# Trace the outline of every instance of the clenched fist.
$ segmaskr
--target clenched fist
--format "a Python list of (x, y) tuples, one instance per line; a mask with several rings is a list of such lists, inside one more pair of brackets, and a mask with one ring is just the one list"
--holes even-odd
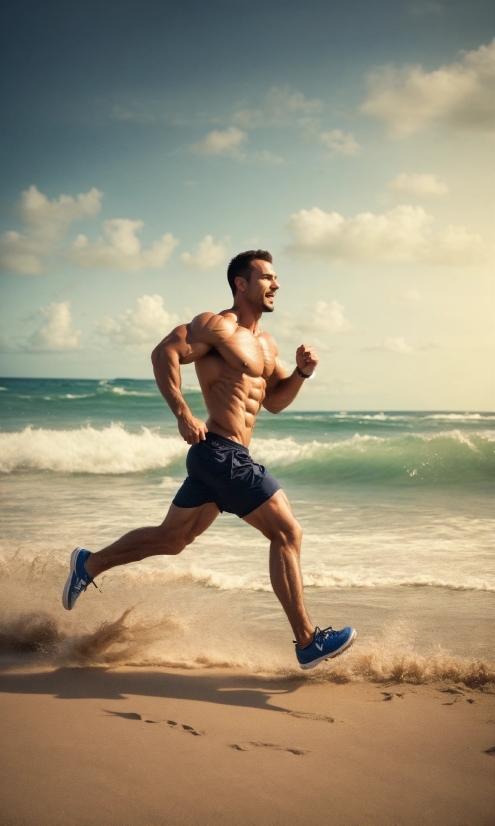
[(318, 363), (318, 357), (314, 348), (303, 343), (296, 351), (296, 363), (298, 368), (304, 373), (309, 376), (314, 372)]
[(205, 423), (193, 416), (189, 416), (187, 417), (180, 417), (178, 420), (178, 428), (182, 437), (188, 444), (193, 445), (205, 440), (208, 429)]

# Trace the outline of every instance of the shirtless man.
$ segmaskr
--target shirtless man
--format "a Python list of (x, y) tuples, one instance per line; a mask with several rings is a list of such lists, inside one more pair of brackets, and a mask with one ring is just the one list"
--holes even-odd
[[(275, 340), (258, 327), (263, 312), (273, 312), (278, 283), (269, 251), (257, 250), (239, 254), (229, 263), (228, 279), (234, 298), (233, 308), (218, 313), (205, 312), (173, 330), (152, 352), (152, 362), (158, 387), (177, 419), (180, 434), (191, 447), (187, 456), (187, 478), (177, 493), (161, 526), (133, 530), (99, 552), (92, 553), (81, 547), (72, 552), (69, 576), (63, 590), (63, 606), (70, 611), (79, 596), (96, 577), (108, 569), (160, 554), (177, 555), (208, 528), (222, 510), (234, 513), (261, 532), (270, 542), (269, 568), (272, 586), (287, 616), (295, 637), (297, 659), (302, 668), (311, 668), (320, 661), (340, 654), (354, 642), (356, 631), (349, 626), (339, 631), (315, 628), (306, 611), (299, 561), (302, 531), (278, 482), (260, 465), (253, 461), (248, 451), (257, 415), (261, 407), (276, 415), (294, 400), (305, 381), (313, 375), (318, 361), (314, 348), (303, 344), (296, 350), (296, 367), (290, 376), (285, 375)], [(182, 395), (180, 366), (194, 362), (209, 416), (206, 423), (193, 416)]]

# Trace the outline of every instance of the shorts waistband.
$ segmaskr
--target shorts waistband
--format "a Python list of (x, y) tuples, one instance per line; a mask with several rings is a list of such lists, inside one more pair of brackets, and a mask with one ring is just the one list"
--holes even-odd
[(248, 448), (240, 443), (210, 431), (206, 432), (206, 442), (211, 444), (214, 442), (218, 442), (221, 446), (232, 449), (241, 450), (246, 451), (244, 452), (249, 453)]

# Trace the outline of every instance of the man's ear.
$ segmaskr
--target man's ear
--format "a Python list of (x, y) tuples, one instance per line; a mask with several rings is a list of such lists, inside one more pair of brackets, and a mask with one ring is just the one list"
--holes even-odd
[(237, 276), (234, 282), (238, 291), (241, 292), (245, 292), (247, 284), (247, 282), (245, 278), (241, 276)]

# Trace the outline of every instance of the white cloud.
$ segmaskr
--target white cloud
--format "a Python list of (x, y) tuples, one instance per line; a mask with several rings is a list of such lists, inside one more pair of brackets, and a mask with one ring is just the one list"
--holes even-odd
[(424, 17), (430, 15), (438, 15), (443, 13), (444, 9), (442, 5), (436, 2), (414, 2), (409, 7), (409, 11), (412, 16), (417, 17)]
[(277, 328), (278, 334), (283, 337), (293, 339), (295, 335), (303, 336), (310, 335), (314, 336), (315, 333), (335, 334), (352, 332), (355, 328), (345, 317), (345, 307), (335, 299), (329, 304), (322, 300), (317, 301), (309, 310), (298, 317), (286, 311), (278, 323)]
[(382, 342), (376, 345), (365, 348), (366, 350), (373, 351), (380, 351), (389, 352), (407, 355), (413, 352), (413, 348), (408, 344), (406, 342), (403, 337), (386, 337)]
[(262, 150), (254, 155), (254, 159), (266, 163), (270, 164), (277, 165), (284, 163), (284, 158), (276, 155), (267, 150)]
[(388, 185), (388, 188), (399, 195), (416, 196), (421, 198), (426, 197), (436, 197), (444, 195), (449, 191), (446, 184), (438, 180), (434, 174), (424, 173), (403, 173), (398, 174)]
[(361, 152), (362, 148), (355, 139), (352, 133), (345, 133), (339, 129), (335, 129), (330, 131), (320, 133), (319, 138), (320, 142), (324, 144), (332, 155), (354, 156)]
[(114, 344), (128, 346), (144, 344), (156, 344), (179, 323), (179, 316), (173, 313), (169, 313), (165, 308), (162, 296), (156, 294), (152, 295), (144, 295), (137, 299), (135, 308), (127, 310), (116, 318), (105, 316), (97, 325), (97, 330), (99, 334)]
[(206, 235), (198, 245), (194, 255), (186, 252), (181, 255), (182, 261), (190, 268), (202, 270), (209, 270), (214, 269), (224, 263), (228, 254), (226, 246), (222, 242), (215, 244), (212, 235)]
[(19, 349), (35, 352), (63, 352), (80, 348), (80, 340), (81, 332), (73, 330), (69, 300), (58, 303), (54, 302), (45, 307), (41, 307), (39, 311), (43, 319), (38, 329), (28, 338), (27, 345)]
[(161, 269), (166, 263), (179, 241), (171, 233), (167, 233), (160, 238), (154, 241), (148, 249), (142, 249), (140, 241), (136, 234), (144, 226), (144, 222), (140, 220), (122, 219), (112, 219), (104, 222), (103, 227), (105, 238), (100, 238), (92, 244), (85, 235), (79, 235), (75, 240), (67, 256), (71, 261), (83, 266), (106, 269), (115, 269), (127, 272), (141, 272), (144, 268), (155, 269)]
[(323, 108), (323, 103), (317, 99), (308, 100), (301, 92), (293, 91), (288, 87), (272, 87), (267, 94), (261, 106), (257, 108), (238, 110), (233, 117), (233, 121), (245, 129), (260, 127), (281, 126), (290, 125), (294, 122), (298, 123), (300, 118), (306, 118), (318, 114)]
[(50, 200), (33, 185), (29, 189), (23, 192), (15, 211), (18, 217), (25, 227), (24, 232), (8, 231), (0, 239), (0, 266), (11, 272), (34, 275), (43, 272), (43, 259), (54, 254), (58, 244), (65, 236), (70, 225), (75, 221), (94, 216), (100, 211), (103, 194), (95, 188), (86, 193), (81, 193), (75, 198), (61, 194), (58, 199)]
[(325, 259), (328, 263), (385, 261), (394, 262), (421, 262), (457, 265), (480, 264), (489, 260), (489, 250), (478, 235), (468, 233), (464, 227), (450, 227), (436, 235), (432, 233), (433, 216), (429, 215), (419, 206), (402, 205), (382, 214), (362, 213), (347, 219), (338, 213), (327, 213), (316, 207), (309, 210), (303, 210), (290, 216), (287, 226), (295, 241), (288, 250), (297, 255)]
[(418, 290), (414, 289), (410, 289), (399, 293), (395, 293), (391, 298), (392, 303), (398, 304), (409, 305), (411, 306), (419, 304), (423, 302), (423, 298), (421, 294)]
[(214, 130), (207, 134), (203, 140), (190, 146), (190, 150), (197, 154), (224, 156), (232, 157), (238, 160), (244, 160), (245, 154), (240, 150), (247, 138), (247, 133), (239, 129), (235, 126), (231, 126), (224, 130)]
[(432, 121), (441, 121), (450, 125), (483, 131), (493, 131), (495, 124), (495, 39), (488, 45), (481, 45), (478, 49), (464, 53), (461, 61), (442, 66), (431, 72), (427, 72), (420, 66), (407, 66), (401, 69), (385, 67), (369, 77), (370, 93), (360, 110), (365, 114), (376, 117), (385, 123), (390, 137), (401, 138), (425, 128)]
[(345, 318), (343, 305), (334, 299), (328, 304), (322, 300), (317, 301), (308, 315), (299, 322), (298, 326), (301, 331), (306, 332), (317, 331), (315, 332), (334, 333), (350, 332), (354, 329), (353, 325)]

